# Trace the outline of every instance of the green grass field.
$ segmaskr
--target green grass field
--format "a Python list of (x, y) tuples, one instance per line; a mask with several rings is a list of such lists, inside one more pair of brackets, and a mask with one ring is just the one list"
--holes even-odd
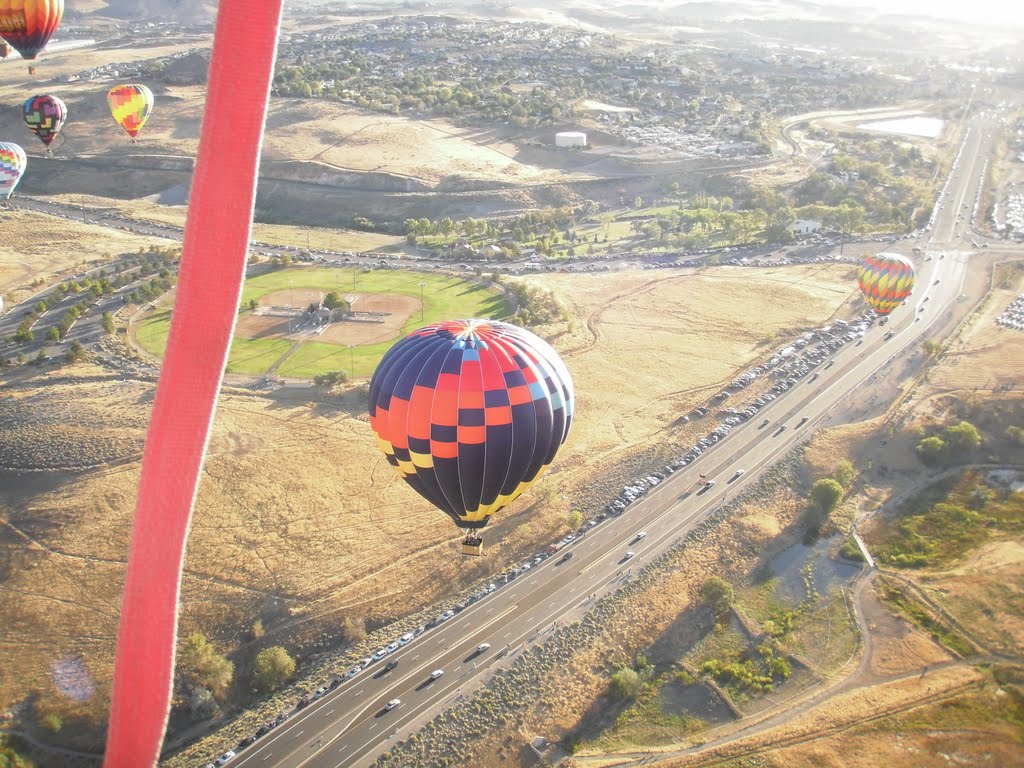
[[(509, 308), (502, 294), (494, 289), (452, 276), (400, 271), (315, 267), (293, 267), (267, 272), (247, 279), (243, 288), (242, 306), (267, 294), (292, 289), (309, 289), (338, 292), (342, 297), (353, 292), (361, 294), (402, 294), (423, 300), (423, 316), (414, 315), (400, 333), (390, 338), (350, 348), (321, 341), (303, 342), (276, 370), (276, 375), (298, 378), (311, 378), (322, 373), (340, 370), (357, 379), (369, 377), (384, 353), (400, 338), (419, 327), (443, 320), (483, 317), (496, 319), (508, 316)], [(233, 338), (227, 368), (227, 372), (257, 375), (267, 372), (292, 346), (292, 340), (272, 338), (251, 339)], [(137, 342), (150, 354), (162, 357), (166, 347), (171, 315), (171, 307), (160, 307), (144, 316), (135, 329)]]

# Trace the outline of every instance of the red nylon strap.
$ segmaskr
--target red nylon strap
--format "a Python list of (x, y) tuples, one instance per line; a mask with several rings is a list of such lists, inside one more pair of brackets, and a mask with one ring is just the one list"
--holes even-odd
[(167, 723), (176, 643), (177, 608), (184, 551), (197, 485), (237, 311), (246, 261), (262, 134), (276, 50), (282, 0), (220, 0), (205, 111), (190, 199), (173, 319), (145, 448), (119, 627), (105, 768), (136, 768), (156, 765)]

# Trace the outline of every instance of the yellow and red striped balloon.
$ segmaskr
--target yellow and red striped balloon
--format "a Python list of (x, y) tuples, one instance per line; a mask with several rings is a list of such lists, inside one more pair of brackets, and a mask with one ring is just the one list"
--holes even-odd
[(152, 110), (154, 102), (153, 94), (147, 86), (138, 84), (118, 85), (110, 89), (107, 97), (109, 107), (114, 118), (132, 138), (134, 142), (147, 120)]
[(64, 11), (64, 0), (0, 0), (0, 35), (27, 60), (32, 60), (44, 49), (47, 43), (58, 27)]
[(881, 253), (865, 257), (858, 270), (857, 276), (858, 284), (868, 303), (878, 314), (887, 315), (904, 301), (910, 294), (915, 281), (915, 270), (911, 261), (906, 257), (893, 253)]

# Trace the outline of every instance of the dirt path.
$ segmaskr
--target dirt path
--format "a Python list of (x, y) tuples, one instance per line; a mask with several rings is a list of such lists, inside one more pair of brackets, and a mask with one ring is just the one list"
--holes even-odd
[(650, 751), (574, 757), (572, 766), (597, 765), (648, 765), (681, 758), (708, 754), (708, 760), (699, 759), (687, 765), (710, 765), (723, 761), (729, 761), (836, 734), (860, 724), (871, 722), (926, 704), (945, 700), (959, 694), (973, 683), (926, 694), (894, 707), (789, 737), (782, 735), (767, 745), (760, 744), (747, 750), (730, 751), (726, 757), (720, 750), (738, 742), (745, 741), (786, 724), (846, 693), (923, 676), (926, 672), (957, 667), (971, 667), (969, 663), (959, 659), (929, 664), (922, 667), (890, 674), (880, 674), (873, 670), (876, 650), (871, 628), (898, 620), (874, 599), (865, 597), (866, 591), (873, 587), (878, 571), (863, 571), (853, 591), (854, 614), (862, 637), (863, 651), (855, 669), (848, 675), (823, 688), (809, 690), (761, 714), (759, 718), (746, 724), (729, 724), (706, 733), (723, 732), (721, 736), (712, 738), (698, 746), (663, 752)]

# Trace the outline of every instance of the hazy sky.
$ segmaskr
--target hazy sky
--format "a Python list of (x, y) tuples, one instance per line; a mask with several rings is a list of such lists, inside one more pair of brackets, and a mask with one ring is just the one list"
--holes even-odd
[(1014, 0), (964, 0), (960, 3), (949, 0), (838, 0), (838, 4), (849, 5), (861, 5), (897, 13), (911, 13), (917, 15), (928, 15), (1002, 25), (1024, 26), (1024, 4)]

